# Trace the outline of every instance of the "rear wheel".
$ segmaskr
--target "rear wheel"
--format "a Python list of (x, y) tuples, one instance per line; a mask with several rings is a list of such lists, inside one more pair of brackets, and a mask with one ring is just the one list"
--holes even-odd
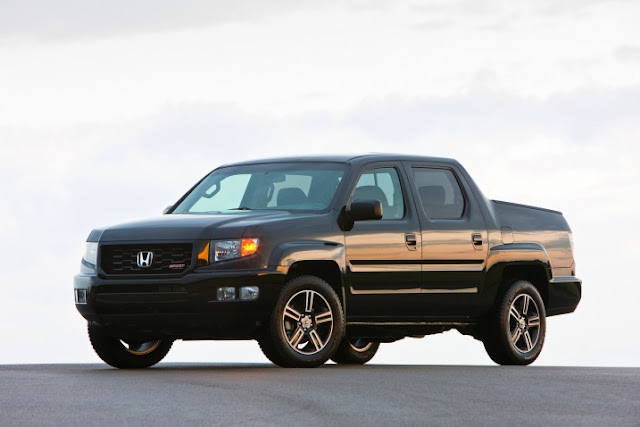
[(544, 304), (537, 289), (528, 281), (521, 280), (516, 282), (507, 289), (492, 316), (489, 320), (483, 341), (486, 350), (491, 359), (495, 362), (502, 365), (527, 365), (533, 362), (539, 355), (543, 346), (546, 330), (546, 314)]
[(334, 354), (340, 343), (344, 334), (344, 315), (340, 301), (334, 290), (323, 280), (314, 276), (300, 276), (290, 281), (283, 289), (270, 319), (267, 335), (259, 341), (261, 347), (266, 356), (274, 363), (284, 367), (316, 367), (322, 365)]
[(88, 333), (91, 344), (98, 356), (106, 363), (114, 367), (124, 369), (131, 369), (146, 368), (156, 364), (164, 358), (172, 346), (172, 340), (166, 339), (147, 341), (122, 340), (110, 334), (107, 329), (97, 322), (88, 322)]
[(331, 358), (335, 362), (339, 364), (364, 364), (371, 360), (377, 352), (380, 344), (360, 338), (349, 338), (345, 337), (342, 341), (337, 351)]

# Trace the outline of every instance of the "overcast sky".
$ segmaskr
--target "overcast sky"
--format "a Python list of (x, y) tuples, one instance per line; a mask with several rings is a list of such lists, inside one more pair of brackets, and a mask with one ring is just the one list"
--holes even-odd
[[(4, 0), (0, 5), (0, 204), (0, 260), (2, 295), (0, 299), (0, 363), (97, 361), (86, 336), (85, 323), (73, 306), (72, 279), (78, 268), (84, 240), (93, 227), (157, 215), (208, 171), (226, 162), (277, 155), (336, 152), (396, 152), (453, 157), (462, 162), (488, 197), (562, 210), (574, 231), (578, 275), (584, 280), (583, 300), (575, 314), (550, 318), (546, 344), (537, 365), (640, 366), (640, 341), (636, 329), (640, 283), (633, 269), (640, 236), (636, 223), (640, 217), (640, 30), (638, 1), (347, 1), (174, 1)], [(374, 363), (490, 364), (481, 343), (451, 332), (419, 340), (409, 339), (382, 347)], [(267, 362), (255, 343), (176, 343), (166, 361)]]

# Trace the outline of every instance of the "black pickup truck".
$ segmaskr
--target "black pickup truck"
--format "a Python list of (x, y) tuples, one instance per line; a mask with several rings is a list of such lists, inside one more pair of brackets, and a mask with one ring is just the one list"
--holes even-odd
[(214, 169), (158, 218), (97, 229), (89, 233), (80, 273), (74, 277), (75, 306), (87, 321), (90, 342), (103, 361), (117, 368), (143, 368), (157, 363), (167, 354), (174, 340), (256, 339), (267, 358), (282, 367), (316, 367), (331, 359), (338, 363), (365, 363), (373, 357), (381, 343), (455, 329), (482, 341), (491, 359), (502, 365), (526, 365), (537, 359), (545, 339), (546, 317), (574, 311), (581, 298), (581, 282), (575, 275), (571, 231), (561, 212), (486, 199), (462, 166), (454, 160), (418, 156), (373, 154), (369, 155), (284, 158), (236, 163)]

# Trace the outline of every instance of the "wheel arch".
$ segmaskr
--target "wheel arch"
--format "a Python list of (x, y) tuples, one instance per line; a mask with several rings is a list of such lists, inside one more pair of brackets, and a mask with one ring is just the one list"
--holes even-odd
[(343, 244), (325, 240), (305, 240), (303, 241), (290, 241), (279, 245), (274, 249), (269, 263), (276, 266), (278, 271), (285, 274), (287, 283), (291, 279), (304, 275), (312, 275), (320, 278), (327, 282), (338, 295), (344, 311), (346, 312), (346, 297), (343, 282), (345, 271), (345, 249)]
[(543, 264), (537, 263), (517, 263), (505, 267), (502, 273), (502, 277), (500, 287), (498, 293), (498, 297), (504, 293), (508, 287), (518, 280), (525, 280), (531, 283), (538, 291), (546, 307), (548, 306), (549, 300), (549, 275), (548, 270)]
[(546, 308), (549, 302), (549, 282), (551, 278), (551, 268), (550, 259), (544, 247), (536, 243), (515, 243), (517, 244), (501, 245), (492, 249), (488, 259), (488, 266), (486, 278), (486, 285), (494, 305), (504, 293), (509, 286), (518, 280), (527, 280), (539, 291)]
[(342, 272), (338, 264), (332, 260), (302, 260), (294, 263), (288, 268), (287, 277), (287, 282), (297, 277), (308, 275), (315, 276), (327, 282), (336, 293), (339, 298), (344, 310), (346, 311), (346, 304), (343, 282)]

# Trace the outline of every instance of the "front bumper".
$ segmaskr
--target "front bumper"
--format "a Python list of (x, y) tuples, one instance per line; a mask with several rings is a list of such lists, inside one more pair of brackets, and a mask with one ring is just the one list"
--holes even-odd
[[(76, 308), (85, 319), (101, 323), (123, 336), (130, 334), (138, 336), (170, 336), (183, 339), (248, 339), (255, 338), (257, 331), (270, 315), (285, 281), (286, 275), (270, 269), (255, 270), (213, 271), (192, 272), (181, 277), (165, 278), (136, 277), (132, 278), (104, 278), (95, 273), (79, 274), (74, 277), (74, 290), (86, 290), (86, 304), (76, 304)], [(217, 301), (217, 291), (218, 287), (235, 287), (237, 295), (241, 286), (258, 286), (260, 290), (259, 298), (255, 301)]]

